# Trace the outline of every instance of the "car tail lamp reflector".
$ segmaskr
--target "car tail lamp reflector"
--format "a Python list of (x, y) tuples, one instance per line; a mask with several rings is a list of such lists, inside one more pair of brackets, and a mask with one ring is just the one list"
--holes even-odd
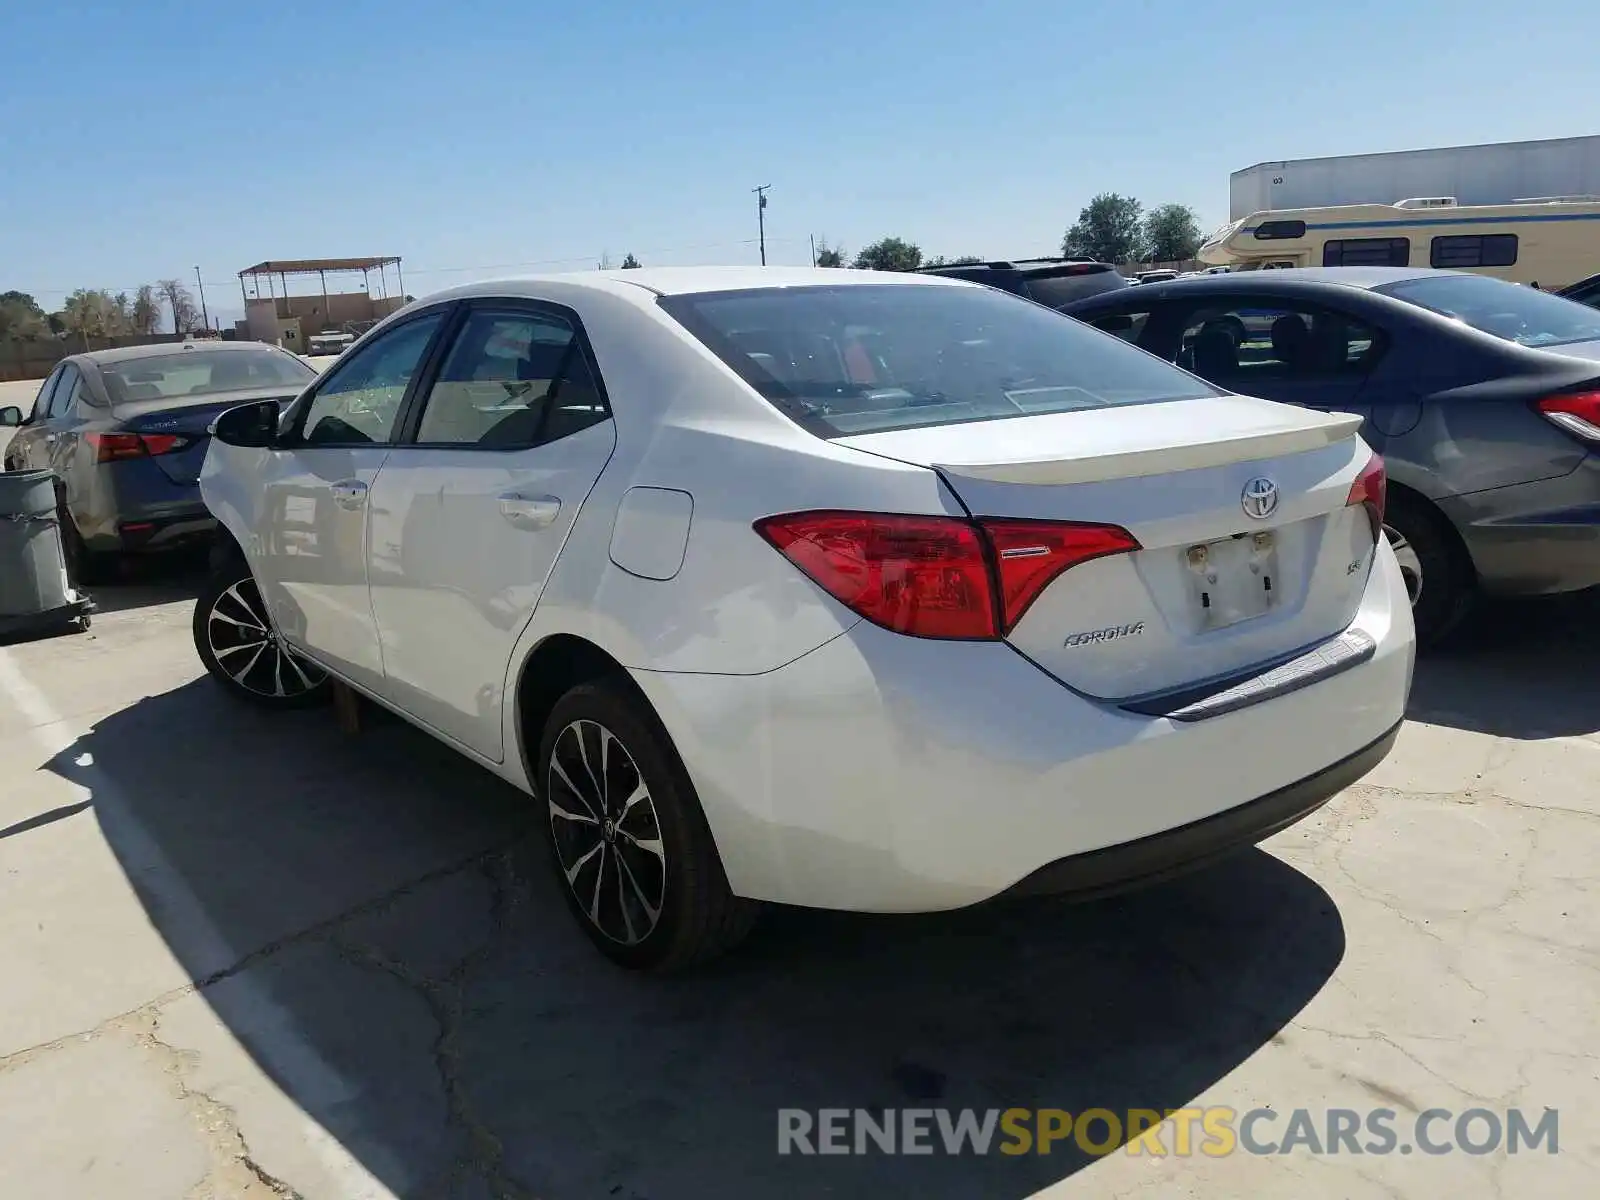
[(177, 450), (186, 443), (186, 439), (176, 435), (90, 432), (84, 435), (87, 444), (95, 450), (97, 464), (164, 454)]
[(1105, 554), (1138, 549), (1137, 542), (1121, 528), (1038, 521), (1021, 521), (829, 511), (812, 511), (767, 517), (754, 524), (758, 533), (833, 597), (869, 621), (896, 632), (926, 638), (982, 640), (999, 638), (1009, 631), (1051, 580), (1073, 565)]
[(1383, 458), (1374, 452), (1352, 484), (1347, 500), (1347, 506), (1362, 505), (1368, 513), (1375, 539), (1381, 535), (1386, 505), (1386, 472)]
[(1568, 432), (1591, 444), (1600, 443), (1600, 391), (1590, 391), (1558, 394), (1545, 397), (1536, 402), (1536, 407), (1547, 419)]

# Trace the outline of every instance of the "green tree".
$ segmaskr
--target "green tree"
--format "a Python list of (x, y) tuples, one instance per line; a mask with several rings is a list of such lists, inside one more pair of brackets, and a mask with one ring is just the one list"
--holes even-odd
[(63, 324), (68, 331), (88, 337), (103, 337), (116, 336), (125, 331), (117, 300), (104, 290), (79, 288), (68, 296), (61, 314)]
[(154, 286), (147, 284), (139, 287), (132, 303), (131, 320), (133, 332), (142, 335), (152, 335), (158, 333), (161, 320), (161, 299)]
[(841, 268), (846, 266), (847, 252), (841, 247), (830, 247), (824, 238), (817, 243), (815, 255), (817, 267), (834, 268)]
[(933, 267), (941, 267), (960, 266), (980, 264), (988, 260), (975, 256), (959, 256), (952, 258), (947, 258), (943, 256), (937, 256), (926, 261), (922, 266)]
[(1063, 240), (1062, 253), (1070, 257), (1088, 257), (1098, 261), (1114, 264), (1145, 261), (1147, 257), (1142, 205), (1137, 199), (1114, 193), (1103, 193), (1096, 196), (1081, 211), (1077, 221), (1067, 232)]
[(1151, 210), (1145, 220), (1144, 231), (1150, 259), (1161, 263), (1192, 259), (1198, 251), (1203, 237), (1193, 208), (1175, 203), (1161, 205)]
[(625, 256), (620, 269), (639, 269), (642, 265), (638, 259), (630, 252)]
[(182, 282), (176, 279), (160, 280), (156, 286), (157, 294), (165, 300), (172, 319), (174, 333), (184, 333), (196, 328), (199, 322), (199, 313), (192, 294)]
[(0, 293), (0, 337), (37, 336), (47, 328), (45, 314), (32, 295), (14, 290)]
[(922, 252), (919, 246), (898, 237), (886, 237), (866, 247), (856, 255), (852, 266), (858, 269), (907, 272), (916, 270), (922, 263)]

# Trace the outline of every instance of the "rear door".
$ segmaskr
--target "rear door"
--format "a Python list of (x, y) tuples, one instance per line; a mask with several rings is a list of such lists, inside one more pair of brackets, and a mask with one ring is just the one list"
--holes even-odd
[(474, 302), (440, 356), (436, 378), (419, 390), (405, 423), (407, 434), (384, 464), (371, 488), (368, 578), (385, 670), (384, 693), (392, 702), (442, 733), (494, 761), (503, 758), (502, 717), (508, 664), (575, 520), (615, 446), (615, 432), (596, 366), (576, 314), (565, 308), (528, 302)]
[(382, 690), (383, 665), (367, 587), (369, 491), (394, 442), (405, 397), (410, 393), (444, 324), (448, 308), (429, 309), (389, 329), (339, 362), (299, 404), (287, 434), (291, 446), (272, 453), (263, 467), (260, 506), (250, 523), (255, 536), (245, 550), (276, 627), (290, 642), (353, 682), (374, 691)]

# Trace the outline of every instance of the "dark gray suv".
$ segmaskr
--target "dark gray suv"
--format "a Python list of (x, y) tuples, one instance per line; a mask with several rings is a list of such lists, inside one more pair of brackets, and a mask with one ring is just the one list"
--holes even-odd
[(1480, 594), (1524, 595), (1572, 591), (1600, 585), (1600, 311), (1530, 288), (1474, 274), (1406, 268), (1327, 268), (1241, 272), (1143, 286), (1070, 304), (1064, 311), (1237, 393), (1364, 416), (1363, 436), (1388, 462), (1387, 530), (1411, 591), (1420, 642), (1437, 641), (1458, 625)]
[(1034, 258), (921, 268), (920, 272), (976, 282), (1031, 299), (1048, 307), (1059, 309), (1070, 302), (1130, 287), (1130, 281), (1108, 264), (1080, 258)]

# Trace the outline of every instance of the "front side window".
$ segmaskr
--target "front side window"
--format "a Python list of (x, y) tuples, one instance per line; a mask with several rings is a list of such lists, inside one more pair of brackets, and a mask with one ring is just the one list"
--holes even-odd
[(406, 391), (444, 317), (442, 311), (419, 317), (387, 332), (339, 363), (312, 397), (303, 423), (303, 441), (310, 445), (385, 443), (393, 439), (397, 419)]
[(564, 437), (609, 418), (573, 326), (558, 316), (540, 313), (477, 311), (466, 320), (428, 394), (416, 436), (417, 443), (504, 449), (530, 447)]
[(48, 415), (52, 418), (60, 418), (72, 413), (82, 387), (82, 374), (76, 367), (69, 365), (64, 368), (51, 400)]
[(1311, 381), (1365, 373), (1379, 353), (1379, 337), (1372, 328), (1354, 318), (1293, 302), (1264, 299), (1198, 309), (1187, 316), (1178, 357), (1179, 364), (1218, 385), (1246, 393), (1256, 392), (1268, 380)]
[(113, 404), (270, 388), (296, 393), (318, 377), (313, 369), (296, 356), (266, 345), (228, 350), (198, 350), (136, 358), (103, 364), (100, 371)]
[(1331, 267), (1344, 266), (1408, 266), (1410, 258), (1409, 239), (1403, 237), (1332, 240), (1325, 242), (1322, 265)]
[(36, 396), (30, 419), (31, 422), (37, 422), (46, 418), (49, 414), (50, 406), (54, 390), (59, 384), (65, 372), (66, 367), (58, 367), (45, 381)]
[(761, 289), (664, 297), (658, 302), (760, 395), (818, 436), (828, 437), (1192, 398), (1216, 394), (1191, 377), (1080, 322), (994, 289), (905, 283)]
[(1432, 238), (1430, 248), (1430, 265), (1435, 268), (1448, 269), (1470, 269), (1484, 267), (1499, 267), (1515, 265), (1518, 253), (1518, 237), (1514, 234), (1445, 236)]
[(1600, 339), (1600, 311), (1536, 289), (1481, 275), (1435, 275), (1403, 280), (1374, 290), (1450, 317), (1482, 331), (1525, 346), (1537, 347)]
[(1090, 324), (1104, 332), (1112, 334), (1133, 345), (1137, 345), (1149, 319), (1150, 310), (1132, 312), (1123, 312), (1085, 318)]

